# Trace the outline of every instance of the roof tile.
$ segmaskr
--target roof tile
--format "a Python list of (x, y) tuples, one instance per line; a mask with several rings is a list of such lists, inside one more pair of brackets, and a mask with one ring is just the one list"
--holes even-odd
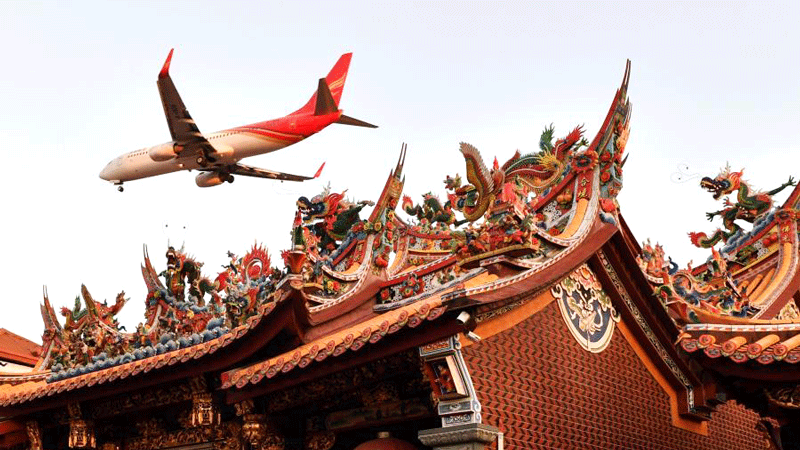
[(264, 378), (272, 378), (279, 373), (286, 373), (298, 368), (302, 369), (308, 367), (314, 361), (321, 362), (329, 356), (337, 357), (349, 351), (356, 351), (368, 343), (374, 344), (382, 339), (386, 334), (394, 332), (405, 326), (415, 327), (425, 320), (433, 320), (441, 316), (446, 307), (442, 306), (440, 297), (433, 297), (426, 300), (408, 305), (396, 310), (387, 312), (373, 319), (329, 336), (324, 337), (278, 356), (237, 369), (229, 370), (221, 375), (222, 389), (233, 387), (242, 388), (249, 384), (259, 383)]
[(0, 359), (4, 359), (8, 361), (25, 365), (35, 365), (38, 360), (41, 353), (41, 346), (4, 328), (0, 328)]
[[(740, 364), (753, 360), (763, 365), (781, 361), (792, 364), (800, 362), (800, 334), (793, 329), (772, 328), (759, 330), (753, 327), (741, 327), (727, 328), (720, 331), (705, 329), (705, 333), (695, 337), (689, 332), (680, 341), (681, 348), (688, 353), (694, 353), (701, 349), (706, 356), (713, 359), (723, 357)], [(783, 332), (783, 338), (774, 331)], [(731, 331), (737, 333), (731, 335)], [(717, 344), (720, 340), (723, 344)], [(720, 335), (711, 334), (716, 332)]]

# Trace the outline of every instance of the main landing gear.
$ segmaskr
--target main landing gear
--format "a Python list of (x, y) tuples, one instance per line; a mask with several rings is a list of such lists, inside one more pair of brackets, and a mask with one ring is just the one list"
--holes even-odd
[(200, 167), (205, 168), (211, 163), (216, 162), (216, 158), (210, 155), (210, 152), (203, 148), (198, 151), (196, 159), (196, 162)]

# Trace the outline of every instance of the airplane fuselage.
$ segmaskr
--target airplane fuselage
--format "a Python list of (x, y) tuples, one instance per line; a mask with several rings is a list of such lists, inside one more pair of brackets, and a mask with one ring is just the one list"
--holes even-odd
[[(282, 118), (224, 130), (203, 136), (215, 149), (215, 164), (228, 165), (236, 164), (242, 159), (279, 150), (311, 136), (339, 119), (341, 111), (321, 116), (307, 115), (286, 116)], [(195, 154), (188, 154), (160, 161), (153, 158), (153, 154), (161, 149), (171, 149), (182, 144), (172, 141), (166, 143), (133, 151), (119, 156), (109, 162), (100, 174), (100, 178), (118, 184), (130, 181), (185, 170), (196, 170), (205, 168), (198, 162)]]

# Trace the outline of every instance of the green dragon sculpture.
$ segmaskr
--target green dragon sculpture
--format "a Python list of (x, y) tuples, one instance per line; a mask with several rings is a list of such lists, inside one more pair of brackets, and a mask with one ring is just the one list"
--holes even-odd
[(404, 211), (411, 216), (416, 217), (422, 226), (440, 224), (446, 226), (455, 224), (457, 226), (465, 221), (457, 221), (450, 200), (442, 204), (439, 198), (430, 192), (423, 195), (423, 203), (415, 205), (410, 197), (404, 195), (402, 205)]
[(754, 192), (748, 183), (742, 179), (743, 169), (738, 172), (731, 172), (729, 165), (716, 178), (705, 177), (700, 181), (700, 186), (713, 194), (713, 198), (717, 200), (726, 195), (737, 192), (736, 202), (732, 203), (727, 197), (724, 201), (725, 208), (718, 211), (706, 213), (708, 220), (712, 221), (715, 216), (721, 216), (725, 230), (717, 229), (710, 237), (702, 232), (693, 232), (689, 233), (692, 244), (701, 248), (709, 248), (721, 241), (725, 242), (743, 229), (734, 221), (741, 220), (752, 223), (758, 218), (772, 210), (773, 202), (772, 197), (787, 187), (796, 185), (792, 177), (780, 186), (768, 192)]
[(304, 227), (315, 236), (320, 252), (330, 252), (336, 247), (337, 243), (343, 239), (354, 225), (361, 222), (359, 213), (365, 206), (374, 205), (372, 201), (361, 201), (357, 203), (352, 203), (344, 198), (344, 193), (331, 193), (330, 188), (326, 188), (323, 192), (309, 200), (307, 197), (300, 197), (296, 203), (303, 224), (308, 224)]

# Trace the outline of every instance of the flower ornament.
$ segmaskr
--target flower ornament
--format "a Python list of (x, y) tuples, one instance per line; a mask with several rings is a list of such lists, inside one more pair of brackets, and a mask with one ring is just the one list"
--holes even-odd
[(586, 172), (594, 168), (597, 163), (598, 159), (598, 153), (592, 150), (588, 150), (583, 153), (575, 156), (573, 162), (576, 172), (581, 173)]

